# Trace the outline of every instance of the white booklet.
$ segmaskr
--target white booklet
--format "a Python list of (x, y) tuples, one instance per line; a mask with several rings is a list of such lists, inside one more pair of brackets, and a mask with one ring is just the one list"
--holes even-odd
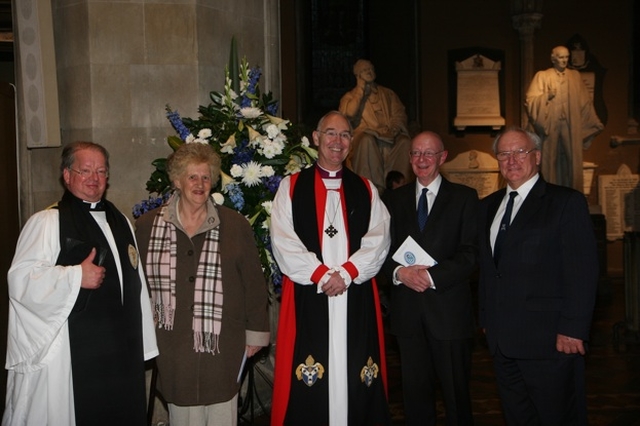
[(437, 265), (438, 262), (431, 256), (409, 235), (392, 257), (392, 259), (404, 266), (418, 265), (433, 266)]

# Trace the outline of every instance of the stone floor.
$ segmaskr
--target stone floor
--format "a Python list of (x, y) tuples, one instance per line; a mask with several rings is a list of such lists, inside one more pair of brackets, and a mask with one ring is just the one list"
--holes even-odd
[[(625, 323), (625, 288), (622, 278), (615, 277), (602, 287), (596, 305), (592, 330), (591, 349), (586, 359), (588, 412), (590, 426), (640, 426), (640, 340), (636, 327)], [(504, 424), (502, 416), (489, 354), (482, 338), (479, 334), (474, 352), (471, 386), (475, 422), (476, 426), (494, 426)], [(403, 425), (403, 412), (398, 351), (393, 337), (387, 336), (390, 405), (394, 425)], [(251, 420), (247, 415), (239, 424), (269, 425), (268, 416), (264, 415)], [(444, 424), (444, 409), (441, 402), (438, 402), (439, 424)]]

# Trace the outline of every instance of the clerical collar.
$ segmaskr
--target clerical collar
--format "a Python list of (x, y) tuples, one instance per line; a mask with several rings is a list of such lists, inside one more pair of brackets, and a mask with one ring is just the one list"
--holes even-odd
[(326, 179), (341, 179), (342, 177), (343, 171), (342, 167), (340, 170), (335, 171), (331, 171), (327, 170), (316, 164), (317, 170), (319, 171), (321, 178)]
[(91, 211), (105, 211), (105, 207), (103, 199), (97, 202), (92, 202), (84, 201), (83, 199), (83, 202), (84, 206), (88, 208)]

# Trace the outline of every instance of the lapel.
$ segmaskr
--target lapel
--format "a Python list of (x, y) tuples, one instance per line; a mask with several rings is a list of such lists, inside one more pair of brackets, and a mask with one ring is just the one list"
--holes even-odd
[(441, 228), (442, 224), (447, 221), (441, 221), (441, 217), (446, 217), (448, 202), (452, 195), (450, 184), (443, 176), (438, 193), (430, 210), (425, 227), (422, 234), (429, 234)]
[(491, 226), (495, 217), (501, 202), (504, 197), (506, 193), (506, 188), (502, 188), (492, 195), (488, 202), (487, 212), (483, 229), (484, 230), (485, 249), (489, 252), (487, 253), (492, 253), (491, 244)]
[(404, 201), (399, 204), (406, 207), (403, 217), (404, 221), (403, 227), (407, 228), (407, 233), (417, 240), (421, 234), (418, 224), (417, 214), (416, 187), (417, 183), (406, 185), (404, 193), (402, 195)]

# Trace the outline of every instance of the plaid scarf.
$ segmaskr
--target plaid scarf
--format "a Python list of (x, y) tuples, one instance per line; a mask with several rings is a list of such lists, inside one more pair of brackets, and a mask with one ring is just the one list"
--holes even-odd
[[(192, 327), (194, 335), (194, 351), (199, 352), (206, 352), (214, 354), (219, 351), (219, 338), (221, 327), (223, 297), (220, 258), (220, 253), (218, 248), (219, 238), (219, 226), (207, 232), (199, 261), (195, 283)], [(151, 232), (148, 253), (146, 261), (146, 270), (150, 288), (155, 321), (159, 328), (172, 330), (175, 312), (176, 300), (176, 277), (177, 243), (176, 228), (174, 224), (164, 220), (164, 215), (168, 206), (163, 206), (155, 217)]]

